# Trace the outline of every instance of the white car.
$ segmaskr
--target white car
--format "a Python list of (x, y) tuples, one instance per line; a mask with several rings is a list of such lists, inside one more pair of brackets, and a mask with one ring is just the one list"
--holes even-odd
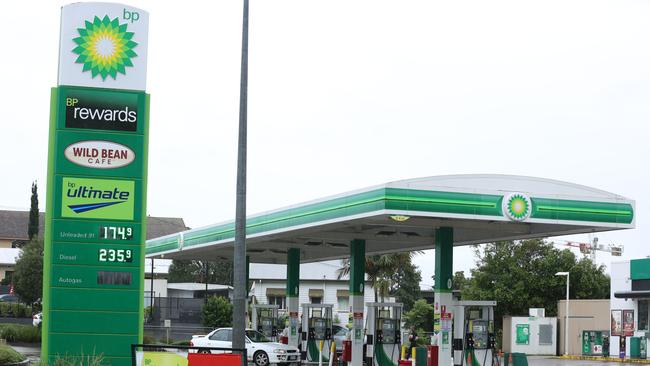
[(33, 325), (34, 327), (38, 327), (41, 325), (42, 321), (42, 312), (40, 312), (38, 313), (33, 315)]
[[(248, 361), (254, 362), (256, 366), (267, 366), (270, 364), (298, 364), (300, 361), (300, 353), (298, 348), (281, 343), (273, 342), (261, 333), (251, 329), (247, 329), (245, 333), (246, 348)], [(189, 346), (204, 347), (211, 347), (232, 348), (232, 328), (219, 328), (205, 335), (193, 335)], [(210, 352), (207, 350), (200, 350), (197, 352)]]

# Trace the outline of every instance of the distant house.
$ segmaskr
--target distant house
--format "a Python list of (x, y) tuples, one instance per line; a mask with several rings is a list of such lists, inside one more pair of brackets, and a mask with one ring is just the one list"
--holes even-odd
[[(29, 211), (0, 210), (0, 281), (12, 275), (20, 249), (15, 249), (28, 241), (28, 237)], [(183, 218), (155, 217), (149, 216), (147, 219), (147, 239), (151, 239), (190, 229), (185, 224)], [(43, 237), (44, 227), (44, 218), (45, 214), (42, 211), (39, 215), (39, 237)]]
[[(341, 324), (346, 324), (350, 315), (349, 290), (349, 280), (347, 276), (339, 280), (337, 271), (340, 267), (340, 260), (301, 264), (300, 269), (299, 296), (299, 304), (333, 304), (334, 322)], [(251, 302), (262, 304), (271, 304), (278, 305), (281, 311), (286, 310), (286, 265), (251, 263), (249, 276), (252, 286), (249, 295)], [(365, 282), (364, 302), (374, 302), (374, 291), (370, 282)], [(393, 302), (395, 298), (385, 298), (384, 302)]]

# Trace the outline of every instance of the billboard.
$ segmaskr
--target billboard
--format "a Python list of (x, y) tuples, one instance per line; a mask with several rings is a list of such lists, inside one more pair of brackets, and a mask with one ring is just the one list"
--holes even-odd
[(58, 357), (102, 355), (106, 363), (117, 366), (131, 364), (131, 345), (142, 342), (144, 255), (146, 235), (146, 204), (149, 95), (145, 93), (148, 14), (143, 10), (120, 4), (98, 3), (76, 3), (62, 7), (58, 87), (51, 90), (44, 255), (42, 359), (52, 362)]

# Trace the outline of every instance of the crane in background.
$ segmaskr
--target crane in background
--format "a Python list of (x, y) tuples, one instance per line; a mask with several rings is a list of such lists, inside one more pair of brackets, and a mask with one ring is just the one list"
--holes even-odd
[(584, 257), (588, 257), (595, 262), (596, 256), (596, 251), (607, 252), (614, 256), (621, 256), (623, 252), (624, 246), (620, 245), (610, 244), (606, 245), (597, 243), (599, 238), (595, 237), (588, 243), (571, 241), (561, 240), (557, 240), (552, 242), (553, 244), (558, 245), (571, 247), (578, 248)]

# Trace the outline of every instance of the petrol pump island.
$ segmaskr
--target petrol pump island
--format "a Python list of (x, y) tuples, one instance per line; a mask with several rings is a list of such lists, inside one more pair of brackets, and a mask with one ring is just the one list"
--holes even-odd
[[(186, 231), (145, 242), (149, 100), (146, 87), (148, 12), (125, 5), (108, 3), (76, 3), (62, 7), (58, 85), (52, 89), (47, 186), (43, 294), (43, 335), (41, 359), (53, 362), (57, 357), (102, 354), (107, 365), (132, 365), (131, 345), (142, 343), (144, 258), (217, 260), (232, 258), (235, 228), (232, 221)], [(345, 342), (344, 356), (350, 365), (397, 366), (402, 345), (408, 342), (402, 336), (402, 305), (398, 303), (364, 303), (365, 257), (369, 255), (429, 249), (435, 249), (435, 297), (434, 334), (428, 356), (429, 365), (485, 365), (493, 363), (495, 334), (493, 309), (497, 301), (464, 301), (452, 298), (453, 246), (635, 228), (634, 201), (615, 194), (577, 184), (532, 177), (497, 175), (448, 175), (396, 181), (247, 217), (247, 262), (287, 264), (288, 344), (300, 347), (304, 364), (329, 360), (333, 321), (332, 304), (299, 304), (300, 263), (350, 258), (349, 288), (352, 319), (351, 338)], [(252, 326), (276, 340), (284, 324), (279, 324), (279, 308), (258, 303), (252, 307)]]
[[(331, 304), (299, 304), (300, 263), (349, 258), (350, 263), (349, 287), (352, 318), (351, 339), (345, 344), (343, 357), (352, 366), (370, 365), (379, 366), (399, 365), (401, 346), (409, 343), (402, 335), (402, 303), (364, 303), (365, 257), (369, 255), (418, 250), (435, 249), (435, 297), (434, 334), (428, 352), (428, 365), (493, 365), (495, 352), (494, 308), (498, 301), (464, 301), (453, 297), (453, 247), (505, 240), (516, 240), (634, 228), (634, 201), (618, 195), (582, 185), (534, 177), (499, 175), (450, 175), (396, 181), (312, 201), (247, 217), (247, 254), (249, 263), (287, 264), (287, 282), (288, 344), (300, 347), (303, 363), (317, 363), (320, 358), (320, 342), (324, 341), (322, 360), (329, 361), (333, 321)], [(146, 244), (146, 256), (152, 258), (179, 259), (223, 259), (232, 257), (234, 222), (225, 222), (150, 240)], [(279, 308), (275, 305), (254, 304), (251, 309), (252, 327), (277, 340), (285, 324), (279, 324)]]

